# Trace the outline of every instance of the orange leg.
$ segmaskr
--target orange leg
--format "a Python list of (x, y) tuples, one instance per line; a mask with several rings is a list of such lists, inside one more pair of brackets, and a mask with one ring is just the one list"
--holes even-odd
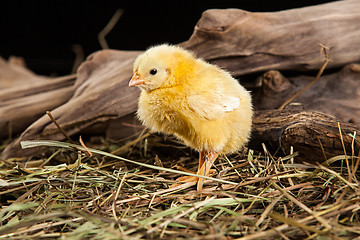
[[(199, 175), (206, 176), (210, 176), (211, 171), (211, 167), (214, 163), (219, 154), (217, 152), (211, 151), (209, 152), (200, 152), (199, 157), (199, 163), (198, 170), (196, 173)], [(197, 191), (201, 191), (202, 189), (204, 178), (200, 178), (192, 176), (182, 176), (184, 177), (179, 177), (176, 182), (197, 182)], [(175, 183), (175, 184), (171, 186), (177, 186), (180, 184)]]
[[(206, 176), (210, 176), (210, 170), (212, 166), (217, 158), (219, 154), (219, 153), (212, 151), (208, 152), (206, 152), (200, 153), (199, 164), (199, 166), (197, 174), (199, 175)], [(197, 181), (197, 191), (201, 191), (203, 186), (204, 178), (199, 178)]]

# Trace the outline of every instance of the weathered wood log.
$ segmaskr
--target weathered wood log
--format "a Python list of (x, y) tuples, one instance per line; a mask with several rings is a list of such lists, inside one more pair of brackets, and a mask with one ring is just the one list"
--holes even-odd
[[(67, 134), (71, 136), (92, 125), (108, 121), (112, 119), (118, 119), (136, 111), (139, 92), (138, 88), (128, 88), (128, 82), (131, 77), (133, 61), (140, 52), (126, 52), (111, 50), (103, 50), (95, 53), (88, 57), (87, 61), (81, 65), (78, 71), (78, 77), (74, 86), (75, 90), (74, 94), (68, 101), (51, 112), (58, 123)], [(6, 158), (16, 156), (23, 156), (32, 152), (32, 150), (26, 151), (21, 150), (18, 142), (28, 139), (44, 139), (63, 140), (64, 137), (48, 116), (43, 113), (41, 117), (26, 129), (19, 138), (12, 142), (2, 154), (2, 157)]]
[[(337, 72), (323, 76), (309, 88), (294, 99), (285, 109), (309, 110), (318, 111), (332, 115), (343, 121), (360, 124), (360, 64), (350, 64)], [(262, 77), (261, 85), (258, 90), (254, 91), (253, 96), (254, 105), (256, 110), (276, 109), (297, 92), (314, 79), (314, 77), (308, 76), (299, 76), (287, 78), (277, 71), (272, 71), (265, 73)]]
[(270, 70), (290, 70), (303, 71), (319, 69), (324, 61), (324, 57), (320, 54), (321, 44), (331, 48), (331, 61), (327, 68), (338, 67), (350, 63), (360, 61), (360, 48), (356, 47), (360, 45), (360, 0), (348, 0), (308, 7), (288, 10), (278, 12), (254, 13), (237, 9), (215, 10), (205, 11), (196, 26), (194, 32), (188, 41), (184, 42), (183, 46), (194, 51), (199, 56), (230, 71), (236, 76)]
[[(360, 124), (355, 124), (345, 123), (336, 118), (326, 114), (314, 111), (269, 110), (267, 111), (256, 111), (253, 123), (253, 128), (251, 140), (249, 144), (250, 148), (259, 149), (260, 143), (264, 143), (272, 153), (281, 147), (282, 153), (289, 154), (291, 145), (299, 154), (298, 160), (310, 162), (321, 162), (338, 155), (344, 155), (344, 151), (341, 140), (340, 131), (343, 139), (347, 155), (351, 156), (353, 139), (349, 134), (360, 131)], [(359, 153), (360, 145), (355, 142), (354, 149), (356, 155)]]
[(47, 81), (51, 78), (37, 75), (33, 73), (24, 66), (20, 59), (10, 58), (8, 63), (4, 59), (0, 57), (0, 93), (7, 89), (15, 87), (26, 85), (30, 85), (34, 83), (38, 83), (40, 82)]
[(0, 94), (0, 139), (4, 139), (11, 138), (14, 133), (14, 135), (25, 130), (29, 125), (41, 117), (47, 110), (51, 110), (65, 103), (73, 94), (74, 89), (73, 85), (77, 76), (69, 76), (57, 78), (52, 78), (36, 75), (22, 66), (7, 63), (7, 62), (0, 58), (0, 87), (1, 85)]

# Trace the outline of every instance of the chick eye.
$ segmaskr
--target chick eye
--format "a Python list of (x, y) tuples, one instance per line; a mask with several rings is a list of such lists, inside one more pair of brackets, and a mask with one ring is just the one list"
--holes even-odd
[(150, 72), (151, 75), (155, 75), (157, 73), (157, 69), (151, 69)]

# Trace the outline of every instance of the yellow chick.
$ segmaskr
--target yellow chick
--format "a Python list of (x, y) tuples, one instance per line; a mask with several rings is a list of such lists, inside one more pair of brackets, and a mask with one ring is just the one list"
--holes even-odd
[[(138, 86), (142, 91), (139, 99), (137, 115), (144, 125), (156, 132), (174, 135), (186, 144), (199, 152), (199, 163), (197, 175), (209, 176), (211, 168), (219, 154), (228, 154), (236, 152), (246, 144), (250, 135), (253, 112), (250, 94), (228, 72), (195, 57), (194, 54), (180, 47), (164, 44), (150, 48), (136, 58), (133, 69), (134, 74), (128, 86)], [(203, 184), (203, 178), (184, 176), (177, 180), (181, 182), (197, 181), (197, 190), (201, 191)]]

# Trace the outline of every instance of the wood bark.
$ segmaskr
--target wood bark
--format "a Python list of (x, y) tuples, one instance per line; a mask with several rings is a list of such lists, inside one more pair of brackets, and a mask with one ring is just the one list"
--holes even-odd
[[(256, 111), (253, 123), (253, 128), (251, 140), (249, 147), (255, 149), (261, 150), (260, 143), (264, 143), (270, 152), (273, 153), (280, 149), (280, 153), (289, 154), (291, 145), (300, 155), (295, 158), (300, 161), (315, 162), (321, 162), (338, 155), (346, 155), (351, 156), (354, 152), (356, 156), (359, 152), (359, 144), (353, 142), (353, 138), (348, 134), (353, 134), (360, 131), (360, 124), (345, 123), (334, 117), (320, 112), (312, 111), (276, 110), (265, 110), (263, 111)], [(343, 148), (341, 138), (343, 138), (345, 149)]]
[[(206, 11), (198, 23), (191, 38), (181, 45), (194, 51), (197, 55), (230, 71), (237, 76), (256, 73), (251, 79), (254, 83), (252, 91), (256, 113), (254, 120), (253, 136), (249, 146), (260, 150), (263, 142), (274, 149), (280, 148), (287, 151), (291, 145), (299, 152), (306, 151), (306, 158), (323, 159), (319, 141), (324, 145), (326, 157), (342, 153), (342, 148), (339, 144), (339, 130), (336, 124), (340, 121), (344, 136), (359, 129), (360, 109), (360, 93), (359, 89), (360, 69), (359, 64), (348, 64), (360, 61), (360, 51), (357, 47), (360, 42), (360, 11), (360, 1), (349, 0), (299, 9), (270, 13), (251, 13), (235, 9)], [(137, 109), (138, 88), (128, 88), (128, 82), (132, 74), (133, 61), (141, 51), (127, 51), (103, 50), (93, 54), (79, 67), (76, 82), (44, 79), (30, 84), (23, 89), (8, 87), (0, 91), (0, 127), (2, 140), (8, 137), (9, 122), (13, 133), (22, 133), (1, 154), (2, 158), (26, 156), (34, 153), (38, 149), (21, 150), (19, 144), (21, 140), (41, 139), (64, 140), (64, 137), (45, 114), (45, 110), (52, 110), (52, 114), (63, 129), (71, 136), (95, 128), (108, 133), (115, 129), (124, 132), (122, 121), (133, 121), (133, 112)], [(275, 110), (287, 99), (312, 80), (314, 76), (306, 76), (300, 71), (317, 70), (324, 61), (319, 43), (330, 47), (331, 61), (328, 66), (335, 71), (321, 77), (317, 83), (298, 97), (283, 111)], [(345, 136), (344, 140), (348, 151), (352, 140)], [(291, 70), (293, 75), (287, 77), (287, 72), (279, 72), (282, 70)], [(25, 72), (25, 79), (36, 76)], [(58, 96), (51, 95), (57, 91)], [(29, 105), (29, 95), (32, 99)], [(338, 71), (339, 66), (344, 68)]]
[[(78, 75), (74, 87), (75, 91), (68, 101), (54, 109), (51, 113), (63, 130), (70, 136), (76, 134), (92, 125), (101, 123), (120, 118), (137, 110), (137, 100), (139, 93), (139, 89), (135, 88), (129, 88), (128, 83), (132, 73), (132, 65), (135, 58), (140, 52), (127, 52), (111, 50), (103, 50), (95, 53), (88, 57), (87, 61), (82, 64), (78, 70)], [(41, 116), (22, 133), (19, 138), (15, 139), (5, 150), (2, 154), (3, 159), (16, 156), (22, 156), (30, 154), (35, 151), (30, 149), (27, 151), (20, 149), (20, 141), (27, 139), (43, 139), (64, 140), (64, 137), (49, 117), (41, 111)]]
[(360, 0), (349, 0), (277, 12), (259, 13), (254, 13), (236, 9), (219, 10), (219, 9), (205, 11), (196, 26), (194, 32), (188, 41), (181, 45), (192, 50), (199, 56), (230, 71), (233, 75), (238, 76), (272, 70), (286, 70), (299, 71), (318, 70), (324, 61), (324, 56), (320, 54), (321, 44), (331, 48), (330, 56), (332, 61), (328, 64), (328, 68), (340, 67), (346, 64), (360, 61), (360, 55), (360, 31)]
[(20, 85), (22, 86), (29, 85), (40, 82), (45, 82), (51, 78), (40, 76), (33, 73), (25, 67), (25, 64), (21, 58), (17, 58), (11, 57), (7, 63), (4, 59), (0, 57), (0, 93), (7, 89), (16, 88)]
[(11, 139), (13, 135), (23, 131), (30, 125), (42, 116), (47, 110), (51, 110), (65, 103), (73, 95), (74, 89), (75, 76), (69, 76), (57, 78), (52, 78), (36, 75), (24, 67), (23, 66), (11, 64), (0, 58), (0, 130), (0, 139)]
[[(360, 64), (349, 64), (340, 70), (334, 73), (324, 75), (309, 88), (294, 99), (290, 104), (285, 107), (289, 110), (311, 110), (326, 113), (332, 115), (345, 122), (355, 123), (360, 124), (360, 92), (359, 88), (360, 84)], [(314, 76), (308, 76), (300, 75), (293, 77), (286, 77), (278, 71), (272, 70), (262, 75), (260, 82), (261, 86), (253, 91), (253, 99), (256, 110), (277, 109), (288, 99), (303, 88), (313, 80)]]

